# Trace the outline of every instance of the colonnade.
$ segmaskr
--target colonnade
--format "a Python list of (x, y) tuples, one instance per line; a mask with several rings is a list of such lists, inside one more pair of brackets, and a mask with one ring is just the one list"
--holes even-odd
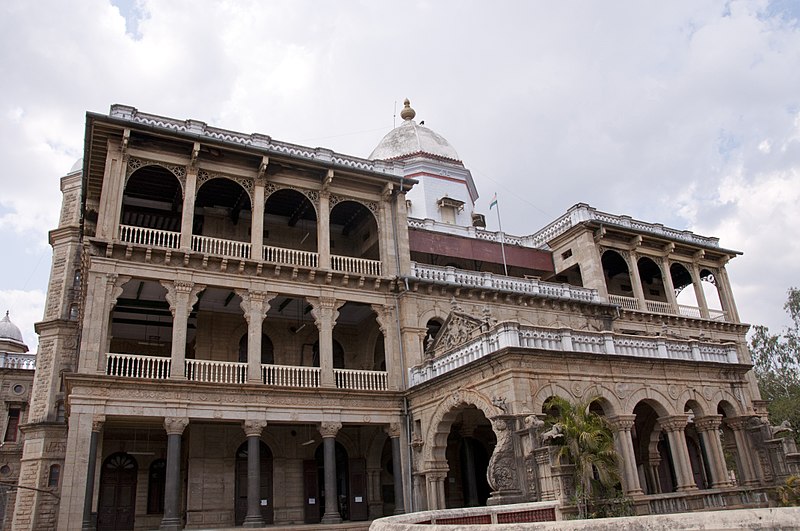
[[(167, 437), (165, 491), (164, 496), (164, 511), (160, 526), (160, 531), (177, 531), (184, 528), (180, 502), (182, 497), (181, 464), (182, 435), (189, 424), (189, 419), (184, 417), (165, 417), (163, 423)], [(259, 447), (263, 432), (267, 425), (266, 421), (245, 420), (241, 422), (247, 443), (247, 511), (243, 526), (250, 528), (260, 528), (264, 526), (260, 504), (261, 468)], [(339, 513), (336, 474), (336, 437), (343, 424), (338, 422), (322, 422), (317, 426), (322, 439), (323, 454), (325, 505), (321, 524), (336, 524), (342, 521)], [(82, 529), (88, 531), (95, 528), (92, 512), (94, 501), (96, 469), (98, 457), (98, 448), (106, 419), (105, 415), (93, 415), (86, 467), (86, 479), (83, 503)], [(399, 424), (391, 424), (386, 429), (392, 449), (395, 502), (395, 514), (405, 513), (401, 467)]]

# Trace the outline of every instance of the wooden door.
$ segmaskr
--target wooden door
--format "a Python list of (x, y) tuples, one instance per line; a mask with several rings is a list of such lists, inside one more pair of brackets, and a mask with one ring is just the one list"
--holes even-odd
[(124, 453), (114, 453), (104, 461), (101, 473), (98, 506), (98, 518), (97, 527), (98, 531), (127, 530), (134, 530), (136, 489), (138, 466), (134, 458)]
[(366, 461), (362, 458), (355, 458), (349, 460), (349, 504), (350, 520), (355, 521), (368, 519), (367, 481), (366, 466)]
[(321, 519), (321, 513), (322, 507), (319, 489), (318, 474), (318, 466), (316, 460), (304, 460), (303, 465), (304, 489), (304, 522), (308, 524), (319, 523)]

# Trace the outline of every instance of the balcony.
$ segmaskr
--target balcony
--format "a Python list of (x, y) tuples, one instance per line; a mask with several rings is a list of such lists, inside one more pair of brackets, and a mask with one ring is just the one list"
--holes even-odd
[[(107, 353), (106, 358), (106, 374), (110, 376), (150, 380), (170, 380), (171, 358), (138, 355), (134, 354)], [(187, 381), (228, 385), (242, 385), (248, 383), (248, 363), (190, 359), (185, 361), (185, 372)], [(321, 384), (321, 369), (316, 367), (261, 364), (261, 384), (272, 387), (291, 388), (308, 388), (315, 389), (324, 388)], [(335, 388), (359, 391), (388, 391), (388, 372), (348, 369), (334, 369)]]
[[(127, 225), (119, 225), (119, 241), (130, 244), (167, 249), (178, 249), (180, 245), (181, 233)], [(209, 255), (241, 259), (251, 259), (252, 255), (251, 243), (197, 235), (192, 235), (192, 251)], [(260, 260), (267, 263), (314, 269), (320, 268), (319, 253), (287, 248), (263, 246)], [(331, 255), (330, 269), (338, 272), (363, 276), (382, 276), (382, 261), (347, 256)]]
[(449, 352), (410, 369), (409, 374), (410, 386), (415, 386), (459, 368), (507, 347), (528, 348), (549, 351), (615, 355), (654, 359), (725, 363), (739, 363), (736, 345), (732, 343), (715, 343), (692, 340), (675, 340), (662, 337), (636, 336), (606, 332), (594, 332), (521, 325), (515, 322), (501, 322), (480, 336), (457, 347)]
[[(677, 305), (677, 308), (667, 302), (659, 301), (645, 300), (645, 311), (653, 313), (672, 315), (678, 315), (691, 318), (703, 319), (700, 307), (684, 305)], [(641, 311), (641, 306), (637, 298), (612, 294), (608, 294), (609, 302), (618, 306), (626, 310)], [(724, 311), (708, 308), (709, 319), (717, 321), (727, 321), (727, 315)]]
[(541, 281), (537, 279), (528, 279), (495, 274), (487, 272), (478, 272), (411, 262), (411, 274), (414, 278), (424, 281), (461, 287), (501, 291), (509, 293), (528, 295), (537, 295), (545, 297), (593, 302), (602, 302), (596, 290), (569, 285)]
[(0, 355), (0, 368), (7, 369), (35, 370), (36, 366), (36, 354), (32, 353), (12, 353), (2, 352)]

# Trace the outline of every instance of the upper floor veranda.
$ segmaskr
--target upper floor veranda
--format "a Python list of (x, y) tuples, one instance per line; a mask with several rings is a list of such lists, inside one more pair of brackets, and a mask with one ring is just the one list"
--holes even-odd
[[(739, 321), (724, 264), (738, 253), (720, 248), (717, 239), (611, 214), (579, 204), (541, 230), (521, 237), (438, 221), (408, 218), (405, 194), (416, 182), (403, 177), (403, 162), (372, 161), (276, 141), (264, 135), (244, 135), (207, 126), (201, 122), (175, 120), (141, 113), (129, 107), (113, 106), (109, 116), (88, 115), (86, 162), (83, 169), (83, 233), (102, 246), (107, 257), (135, 258), (142, 249), (145, 262), (155, 253), (165, 254), (165, 261), (205, 269), (213, 262), (221, 269), (252, 273), (291, 271), (294, 278), (373, 287), (384, 279), (400, 279), (416, 284), (437, 284), (530, 296), (557, 292), (589, 301), (616, 304), (624, 314), (650, 314), (734, 323)], [(509, 263), (503, 264), (501, 244), (505, 247)]]

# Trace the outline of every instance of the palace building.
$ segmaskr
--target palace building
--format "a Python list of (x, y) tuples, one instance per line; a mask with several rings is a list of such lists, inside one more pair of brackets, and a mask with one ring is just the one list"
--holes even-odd
[(13, 529), (183, 529), (365, 521), (400, 512), (545, 500), (570, 503), (569, 465), (555, 460), (550, 439), (540, 432), (546, 398), (559, 395), (572, 401), (599, 398), (592, 407), (610, 421), (621, 460), (622, 487), (640, 514), (765, 504), (763, 491), (800, 467), (796, 449), (769, 424), (751, 369), (749, 353), (725, 266), (740, 253), (721, 247), (718, 239), (599, 211), (581, 202), (544, 228), (519, 237), (488, 230), (474, 206), (479, 190), (458, 153), (442, 136), (418, 123), (407, 100), (400, 125), (387, 134), (367, 159), (217, 128), (199, 121), (165, 118), (115, 104), (107, 115), (87, 113), (84, 159), (61, 179), (63, 202), (59, 224), (50, 234), (53, 261), (34, 380), (22, 432), (25, 437), (18, 482), (13, 521)]

